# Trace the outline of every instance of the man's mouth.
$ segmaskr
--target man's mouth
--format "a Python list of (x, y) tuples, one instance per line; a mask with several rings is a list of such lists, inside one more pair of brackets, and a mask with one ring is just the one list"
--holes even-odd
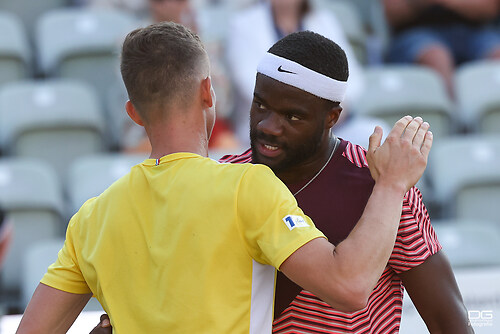
[(269, 150), (274, 151), (278, 149), (278, 148), (279, 147), (275, 146), (264, 144), (264, 147)]
[(271, 144), (263, 143), (259, 143), (257, 147), (260, 155), (268, 158), (272, 158), (276, 157), (281, 154), (282, 150), (281, 146)]

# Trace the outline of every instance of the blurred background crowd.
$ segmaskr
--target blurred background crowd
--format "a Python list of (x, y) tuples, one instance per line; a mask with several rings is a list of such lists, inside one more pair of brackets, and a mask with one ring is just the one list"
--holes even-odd
[[(500, 219), (495, 209), (500, 200), (500, 0), (118, 0), (0, 0), (0, 209), (0, 313), (22, 313), (40, 276), (55, 257), (54, 250), (60, 248), (67, 221), (85, 200), (102, 192), (108, 185), (146, 157), (150, 148), (143, 129), (128, 120), (124, 108), (127, 96), (119, 74), (120, 44), (126, 33), (137, 27), (164, 20), (182, 23), (198, 33), (206, 46), (212, 62), (212, 78), (217, 96), (217, 119), (210, 145), (210, 157), (217, 159), (226, 153), (239, 153), (249, 147), (249, 112), (258, 61), (271, 45), (285, 35), (300, 30), (312, 30), (334, 40), (347, 52), (350, 71), (349, 86), (342, 116), (333, 130), (337, 136), (366, 147), (374, 125), (382, 125), (386, 134), (397, 119), (405, 115), (421, 116), (430, 123), (435, 137), (428, 168), (419, 185), (439, 236), (455, 268), (500, 267)], [(498, 294), (493, 307), (500, 307)]]

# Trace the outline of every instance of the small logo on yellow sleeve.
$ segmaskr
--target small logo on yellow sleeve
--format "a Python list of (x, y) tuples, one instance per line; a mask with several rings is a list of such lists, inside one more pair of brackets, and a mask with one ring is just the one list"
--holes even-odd
[(289, 229), (290, 230), (292, 230), (297, 227), (307, 227), (309, 226), (305, 220), (304, 217), (295, 215), (288, 215), (284, 217), (283, 220), (285, 224)]

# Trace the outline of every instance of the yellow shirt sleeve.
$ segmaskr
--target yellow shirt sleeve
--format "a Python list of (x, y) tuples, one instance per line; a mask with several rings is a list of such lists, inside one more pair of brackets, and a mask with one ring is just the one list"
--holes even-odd
[(64, 243), (63, 248), (59, 251), (57, 260), (48, 268), (47, 272), (42, 278), (41, 283), (66, 292), (78, 294), (85, 294), (93, 292), (89, 288), (80, 269), (78, 262), (73, 239), (78, 224), (78, 212), (71, 220), (68, 226), (66, 234), (66, 239)]
[(248, 169), (241, 182), (238, 191), (238, 199), (237, 208), (240, 219), (240, 231), (247, 246), (250, 255), (258, 262), (271, 265), (277, 268), (295, 251), (307, 242), (319, 237), (326, 237), (314, 225), (311, 219), (299, 208), (295, 199), (288, 189), (273, 173), (268, 167), (261, 165), (255, 165)]

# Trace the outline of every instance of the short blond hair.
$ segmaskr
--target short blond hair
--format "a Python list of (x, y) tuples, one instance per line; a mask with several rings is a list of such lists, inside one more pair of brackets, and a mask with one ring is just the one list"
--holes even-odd
[(162, 22), (137, 29), (129, 33), (123, 43), (121, 59), (121, 74), (127, 90), (129, 98), (139, 112), (142, 117), (148, 120), (150, 110), (173, 103), (190, 104), (197, 89), (196, 84), (202, 75), (209, 76), (209, 63), (207, 54), (199, 36), (182, 25), (171, 22)]

